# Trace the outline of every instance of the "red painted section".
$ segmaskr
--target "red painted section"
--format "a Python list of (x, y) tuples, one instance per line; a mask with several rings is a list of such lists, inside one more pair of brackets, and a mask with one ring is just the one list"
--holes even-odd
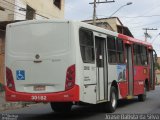
[[(43, 93), (39, 94), (25, 93), (18, 92), (12, 91), (6, 86), (5, 87), (6, 100), (8, 101), (12, 101), (14, 102), (19, 101), (34, 102), (62, 102), (77, 101), (78, 103), (79, 99), (79, 86), (77, 85), (76, 84), (73, 88), (67, 91), (54, 93)], [(36, 99), (32, 100), (34, 99), (31, 99), (36, 97), (38, 99)]]
[(149, 77), (149, 71), (148, 67), (140, 66), (134, 66), (134, 76), (135, 80), (144, 80)]
[(135, 80), (134, 83), (134, 95), (136, 95), (143, 94), (144, 90), (144, 81), (142, 80)]
[(142, 66), (134, 66), (134, 95), (142, 94), (144, 91), (144, 86), (145, 80), (149, 78), (149, 71), (148, 67)]
[(118, 34), (118, 38), (120, 38), (124, 40), (124, 43), (130, 44), (137, 43), (143, 44), (148, 46), (149, 49), (152, 49), (152, 44), (144, 41), (133, 38), (122, 34)]
[[(134, 73), (133, 78), (133, 95), (136, 95), (143, 94), (144, 90), (144, 84), (146, 79), (150, 80), (149, 79), (149, 66), (134, 66), (134, 63), (132, 59), (133, 67), (133, 75)], [(132, 46), (133, 43), (137, 43), (142, 44), (146, 46), (147, 46), (148, 49), (153, 49), (151, 44), (147, 42), (145, 42), (141, 40), (136, 39), (122, 34), (118, 34), (118, 38), (122, 39), (124, 43), (124, 44), (128, 44)], [(128, 80), (129, 82), (128, 73), (128, 68), (126, 68), (126, 80), (127, 80), (126, 82), (122, 82), (118, 84), (119, 86), (120, 96), (121, 94), (122, 98), (125, 98), (128, 94)], [(132, 58), (133, 58), (135, 58), (134, 57), (133, 54), (133, 49), (132, 47)], [(125, 51), (125, 56), (126, 54), (126, 49)], [(126, 59), (126, 56), (125, 57)]]
[(128, 95), (128, 82), (126, 81), (124, 82), (119, 82), (118, 84), (121, 97), (124, 98)]

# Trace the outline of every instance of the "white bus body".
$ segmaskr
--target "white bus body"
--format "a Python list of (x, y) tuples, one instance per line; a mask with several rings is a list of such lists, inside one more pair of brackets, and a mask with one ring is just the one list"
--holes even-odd
[[(118, 79), (117, 70), (117, 64), (108, 64), (107, 54), (106, 49), (107, 44), (106, 41), (107, 36), (111, 36), (118, 37), (118, 33), (113, 32), (81, 22), (67, 21), (45, 20), (40, 21), (27, 21), (16, 23), (10, 24), (7, 26), (6, 43), (5, 65), (6, 69), (6, 99), (9, 101), (28, 101), (45, 102), (60, 103), (60, 104), (53, 104), (53, 108), (57, 110), (54, 106), (62, 107), (61, 106), (62, 101), (63, 103), (73, 103), (80, 102), (92, 104), (96, 104), (104, 102), (111, 101), (112, 103), (111, 111), (114, 111), (114, 107), (116, 106), (116, 99), (110, 100), (111, 91), (115, 91), (116, 90), (110, 86), (115, 85), (115, 81)], [(93, 33), (94, 40), (90, 47), (80, 46), (80, 34), (86, 34), (90, 37)], [(88, 50), (89, 54), (85, 53), (86, 54), (84, 58), (91, 62), (86, 62), (82, 60), (82, 54), (81, 54), (83, 47)], [(122, 98), (117, 85), (117, 95), (112, 94), (115, 97)], [(121, 67), (126, 69), (126, 64), (122, 64)], [(87, 30), (92, 31), (92, 33), (86, 32), (84, 31)], [(94, 54), (92, 50), (92, 46), (95, 50)], [(81, 40), (83, 41), (85, 45), (85, 41)], [(91, 60), (93, 57), (93, 61)]]

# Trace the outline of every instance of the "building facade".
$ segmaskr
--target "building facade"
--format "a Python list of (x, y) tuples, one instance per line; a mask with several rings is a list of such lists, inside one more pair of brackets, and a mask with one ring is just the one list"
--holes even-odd
[(156, 70), (155, 74), (156, 72), (156, 84), (158, 84), (159, 86), (160, 82), (160, 70)]
[[(32, 19), (55, 19), (53, 18), (63, 19), (64, 17), (64, 0), (16, 0), (15, 4), (17, 5), (16, 9), (18, 7), (18, 10), (21, 14), (24, 14), (22, 15), (21, 15), (17, 13), (15, 16), (15, 20), (18, 20), (22, 18), (25, 19), (29, 20)], [(19, 8), (18, 5), (19, 6), (20, 6)]]
[(160, 57), (157, 57), (157, 62), (160, 66)]
[(63, 19), (64, 17), (64, 0), (0, 0), (0, 21), (9, 21), (18, 20), (35, 19), (55, 19), (53, 18)]
[(14, 8), (15, 6), (9, 3), (13, 3), (14, 5), (15, 1), (16, 0), (0, 0), (0, 21), (12, 21), (14, 18)]
[[(100, 27), (102, 27), (109, 30), (123, 34), (128, 36), (133, 37), (133, 36), (129, 29), (127, 28), (129, 27), (124, 26), (118, 17), (111, 17), (109, 18), (105, 18), (97, 19), (96, 21), (96, 25)], [(86, 21), (82, 21), (90, 24), (94, 23), (93, 22), (93, 20), (84, 20)]]

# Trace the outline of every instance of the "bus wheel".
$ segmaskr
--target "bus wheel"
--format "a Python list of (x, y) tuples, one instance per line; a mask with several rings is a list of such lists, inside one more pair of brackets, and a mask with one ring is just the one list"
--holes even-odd
[(110, 97), (110, 101), (105, 103), (105, 104), (104, 108), (105, 106), (105, 111), (109, 113), (111, 113), (115, 111), (117, 106), (118, 94), (116, 89), (113, 85), (111, 88)]
[(70, 112), (72, 107), (72, 103), (70, 102), (51, 102), (50, 104), (53, 111), (56, 112)]
[(146, 99), (147, 93), (147, 89), (145, 84), (144, 87), (144, 93), (139, 95), (138, 96), (138, 100), (141, 101), (145, 101)]

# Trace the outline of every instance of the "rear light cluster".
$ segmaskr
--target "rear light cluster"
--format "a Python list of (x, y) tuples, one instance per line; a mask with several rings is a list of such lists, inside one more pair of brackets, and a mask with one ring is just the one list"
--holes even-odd
[(11, 90), (15, 91), (15, 86), (12, 72), (7, 66), (6, 71), (6, 77), (7, 87)]
[(66, 79), (65, 90), (69, 90), (69, 89), (73, 88), (73, 87), (75, 84), (75, 65), (70, 66), (67, 70), (66, 77)]

